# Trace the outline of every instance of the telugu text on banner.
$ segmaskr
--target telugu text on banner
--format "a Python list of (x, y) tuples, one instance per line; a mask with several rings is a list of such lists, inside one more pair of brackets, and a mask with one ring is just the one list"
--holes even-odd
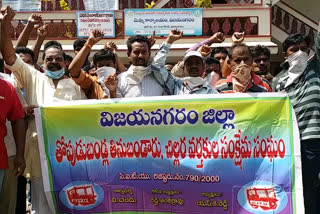
[(156, 35), (167, 35), (171, 29), (177, 29), (183, 31), (184, 35), (202, 35), (202, 8), (195, 8), (193, 9), (126, 9), (124, 13), (125, 13), (125, 35), (152, 35), (154, 30)]
[(289, 98), (285, 95), (271, 93), (259, 95), (219, 95), (158, 97), (112, 100), (94, 100), (74, 102), (58, 106), (45, 106), (40, 108), (36, 115), (44, 183), (48, 198), (57, 213), (108, 213), (112, 212), (177, 213), (214, 213), (218, 214), (237, 213), (273, 214), (278, 213), (303, 213), (303, 203), (300, 160), (299, 134), (296, 121), (293, 115)]
[(115, 15), (114, 11), (78, 11), (76, 12), (77, 22), (77, 33), (78, 37), (89, 37), (90, 34), (93, 30), (98, 29), (104, 32), (104, 37), (115, 37)]

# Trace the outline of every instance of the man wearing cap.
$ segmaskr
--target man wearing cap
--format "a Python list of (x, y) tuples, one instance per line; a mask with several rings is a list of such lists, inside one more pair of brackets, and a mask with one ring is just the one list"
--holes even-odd
[(165, 86), (169, 94), (173, 95), (196, 94), (214, 94), (219, 92), (209, 86), (206, 78), (202, 78), (204, 72), (204, 67), (203, 58), (201, 54), (197, 51), (191, 51), (186, 54), (183, 60), (185, 72), (189, 76), (182, 78), (176, 78), (169, 72), (163, 66), (169, 51), (169, 49), (172, 43), (178, 40), (182, 37), (182, 32), (178, 30), (171, 30), (165, 42), (156, 54), (154, 58), (154, 62), (151, 66), (154, 73), (154, 75), (160, 84)]
[[(15, 15), (13, 9), (6, 5), (6, 8), (2, 8), (1, 12), (3, 16), (1, 28), (1, 52), (7, 68), (12, 72), (18, 83), (24, 89), (27, 102), (31, 105), (36, 106), (74, 100), (80, 100), (85, 98), (84, 94), (78, 85), (72, 80), (65, 75), (65, 67), (64, 54), (61, 48), (55, 45), (47, 47), (44, 51), (43, 60), (44, 61), (43, 66), (45, 73), (41, 73), (33, 67), (24, 62), (19, 55), (16, 55), (9, 32), (10, 32), (11, 21)], [(31, 199), (32, 207), (32, 213), (44, 213), (48, 214), (52, 212), (46, 199), (42, 176), (40, 160), (40, 156), (35, 119), (31, 118), (28, 123), (28, 128), (26, 136), (25, 156), (26, 164), (25, 174), (29, 174), (32, 182), (31, 189), (32, 195)]]

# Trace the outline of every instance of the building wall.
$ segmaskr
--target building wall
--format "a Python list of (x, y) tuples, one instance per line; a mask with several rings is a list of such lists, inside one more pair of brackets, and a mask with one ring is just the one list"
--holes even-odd
[(303, 15), (316, 22), (319, 22), (320, 20), (320, 1), (318, 0), (282, 0), (280, 1), (288, 5), (294, 9), (298, 11), (303, 14)]

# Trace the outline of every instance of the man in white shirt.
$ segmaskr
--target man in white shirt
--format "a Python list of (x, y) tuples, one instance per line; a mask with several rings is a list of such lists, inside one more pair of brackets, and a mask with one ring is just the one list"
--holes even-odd
[[(57, 46), (53, 46), (49, 47), (44, 50), (44, 61), (43, 66), (45, 73), (41, 73), (33, 67), (23, 62), (21, 58), (15, 54), (10, 35), (9, 36), (11, 22), (15, 14), (11, 8), (8, 6), (1, 10), (3, 17), (1, 28), (2, 43), (1, 50), (6, 66), (13, 74), (21, 87), (24, 88), (27, 102), (31, 105), (38, 106), (54, 102), (84, 99), (85, 97), (79, 86), (71, 79), (64, 75), (65, 64), (62, 49)], [(32, 210), (36, 213), (51, 213), (45, 196), (42, 178), (36, 128), (34, 119), (31, 119), (28, 124), (29, 125), (26, 138), (26, 146), (25, 151), (26, 167), (25, 174), (29, 172), (31, 180)]]
[(129, 58), (131, 65), (127, 71), (122, 73), (118, 76), (119, 79), (117, 89), (117, 98), (128, 97), (156, 96), (160, 96), (166, 94), (162, 86), (158, 82), (155, 78), (150, 66), (149, 61), (151, 53), (151, 42), (147, 37), (139, 35), (135, 35), (137, 36), (130, 37), (127, 42), (128, 51), (127, 54)]

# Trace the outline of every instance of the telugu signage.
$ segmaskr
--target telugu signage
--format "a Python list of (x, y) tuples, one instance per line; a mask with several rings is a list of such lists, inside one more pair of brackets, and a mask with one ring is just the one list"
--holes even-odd
[(85, 8), (86, 11), (92, 11), (109, 10), (119, 10), (119, 1), (117, 0), (83, 0), (83, 1)]
[(151, 35), (155, 31), (156, 35), (167, 35), (171, 29), (175, 29), (182, 30), (185, 35), (202, 35), (202, 8), (196, 8), (194, 9), (125, 9), (125, 35)]
[(4, 7), (8, 5), (15, 11), (41, 11), (41, 0), (2, 0), (2, 7)]
[(104, 37), (115, 37), (115, 16), (114, 11), (98, 11), (100, 12), (92, 11), (78, 11), (76, 12), (77, 22), (77, 36), (80, 37), (88, 37), (90, 34), (90, 32), (96, 29), (102, 30), (104, 33)]
[(195, 97), (177, 96), (111, 100), (90, 100), (65, 103), (60, 106), (43, 106), (36, 114), (41, 162), (45, 189), (50, 203), (54, 203), (55, 213), (97, 213), (126, 212), (187, 213), (216, 214), (235, 213), (249, 214), (304, 213), (301, 173), (299, 132), (289, 99), (286, 95), (270, 93), (258, 95), (209, 95)]

